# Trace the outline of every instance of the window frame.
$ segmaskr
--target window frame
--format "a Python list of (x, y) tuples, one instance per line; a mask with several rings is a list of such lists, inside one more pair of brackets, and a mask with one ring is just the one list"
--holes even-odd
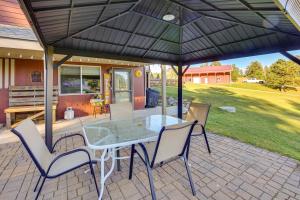
[[(102, 68), (99, 64), (99, 66), (91, 65), (84, 65), (68, 64), (64, 64), (60, 66), (59, 65), (58, 72), (58, 80), (59, 92), (59, 96), (64, 96), (81, 95), (89, 95), (102, 94), (103, 88), (102, 79), (103, 81), (102, 74)], [(61, 67), (65, 67), (63, 66), (68, 67), (79, 67), (80, 69), (80, 93), (67, 93), (65, 94), (61, 92)], [(82, 80), (83, 82), (82, 75), (82, 68), (83, 68), (86, 67), (99, 68), (100, 87), (100, 91), (95, 93), (83, 93), (82, 88)]]

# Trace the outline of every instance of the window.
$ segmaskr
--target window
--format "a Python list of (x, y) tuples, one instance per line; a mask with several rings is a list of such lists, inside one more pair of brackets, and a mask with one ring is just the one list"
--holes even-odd
[(100, 67), (75, 66), (62, 66), (60, 70), (60, 90), (61, 94), (82, 94), (95, 93), (99, 93), (100, 91)]
[(42, 82), (42, 78), (40, 77), (42, 77), (42, 73), (39, 71), (33, 71), (31, 74), (31, 82), (34, 83), (41, 83)]
[(95, 93), (100, 92), (100, 68), (92, 67), (83, 67), (82, 70), (82, 93)]

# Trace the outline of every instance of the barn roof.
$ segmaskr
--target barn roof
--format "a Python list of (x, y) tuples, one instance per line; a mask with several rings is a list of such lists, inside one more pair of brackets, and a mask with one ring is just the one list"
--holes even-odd
[[(33, 25), (39, 39), (44, 46), (53, 46), (56, 53), (137, 61), (174, 64), (189, 64), (275, 52), (300, 49), (300, 34), (295, 25), (299, 10), (293, 11), (293, 18), (282, 2), (270, 0), (152, 0), (88, 0), (84, 1), (74, 0), (20, 0), (23, 9)], [(171, 21), (163, 21), (163, 16), (170, 13), (174, 15), (175, 19)], [(300, 7), (295, 3), (294, 7)]]
[(192, 67), (188, 69), (185, 73), (185, 75), (189, 74), (193, 74), (208, 73), (230, 72), (231, 72), (233, 68), (232, 67), (231, 65), (223, 65), (221, 66), (205, 66), (199, 67), (201, 66), (196, 67)]

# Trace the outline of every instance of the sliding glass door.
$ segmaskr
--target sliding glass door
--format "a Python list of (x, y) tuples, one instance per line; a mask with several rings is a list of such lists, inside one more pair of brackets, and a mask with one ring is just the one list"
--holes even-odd
[(131, 74), (131, 70), (129, 69), (122, 69), (114, 68), (113, 71), (113, 87), (114, 101), (115, 103), (126, 102), (131, 102), (132, 100), (132, 93)]

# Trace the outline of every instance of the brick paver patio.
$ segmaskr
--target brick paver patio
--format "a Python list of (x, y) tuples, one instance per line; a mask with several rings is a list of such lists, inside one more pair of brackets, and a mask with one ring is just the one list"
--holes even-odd
[[(157, 168), (154, 172), (155, 185), (158, 199), (170, 199), (174, 200), (191, 199), (213, 199), (220, 200), (235, 199), (239, 200), (244, 199), (300, 199), (300, 167), (299, 162), (289, 158), (224, 137), (212, 134), (208, 134), (212, 150), (212, 155), (208, 154), (202, 138), (193, 138), (190, 159), (191, 168), (197, 193), (196, 197), (192, 196), (183, 163), (180, 160), (169, 163)], [(33, 189), (37, 181), (39, 175), (34, 165), (22, 146), (19, 142), (0, 144), (0, 199), (6, 200), (15, 199), (33, 199), (35, 195)], [(151, 199), (149, 191), (146, 169), (138, 157), (135, 161), (135, 166), (134, 175), (132, 181), (128, 180), (128, 160), (122, 160), (122, 171), (113, 173), (106, 183), (104, 199)], [(97, 195), (90, 174), (84, 174), (85, 169), (84, 167), (58, 178), (46, 181), (40, 199), (96, 199)], [(60, 151), (71, 149), (78, 145), (79, 141), (73, 139), (69, 139), (60, 146)], [(128, 154), (128, 151), (122, 151), (122, 154)], [(99, 179), (99, 169), (97, 168), (98, 177)]]

